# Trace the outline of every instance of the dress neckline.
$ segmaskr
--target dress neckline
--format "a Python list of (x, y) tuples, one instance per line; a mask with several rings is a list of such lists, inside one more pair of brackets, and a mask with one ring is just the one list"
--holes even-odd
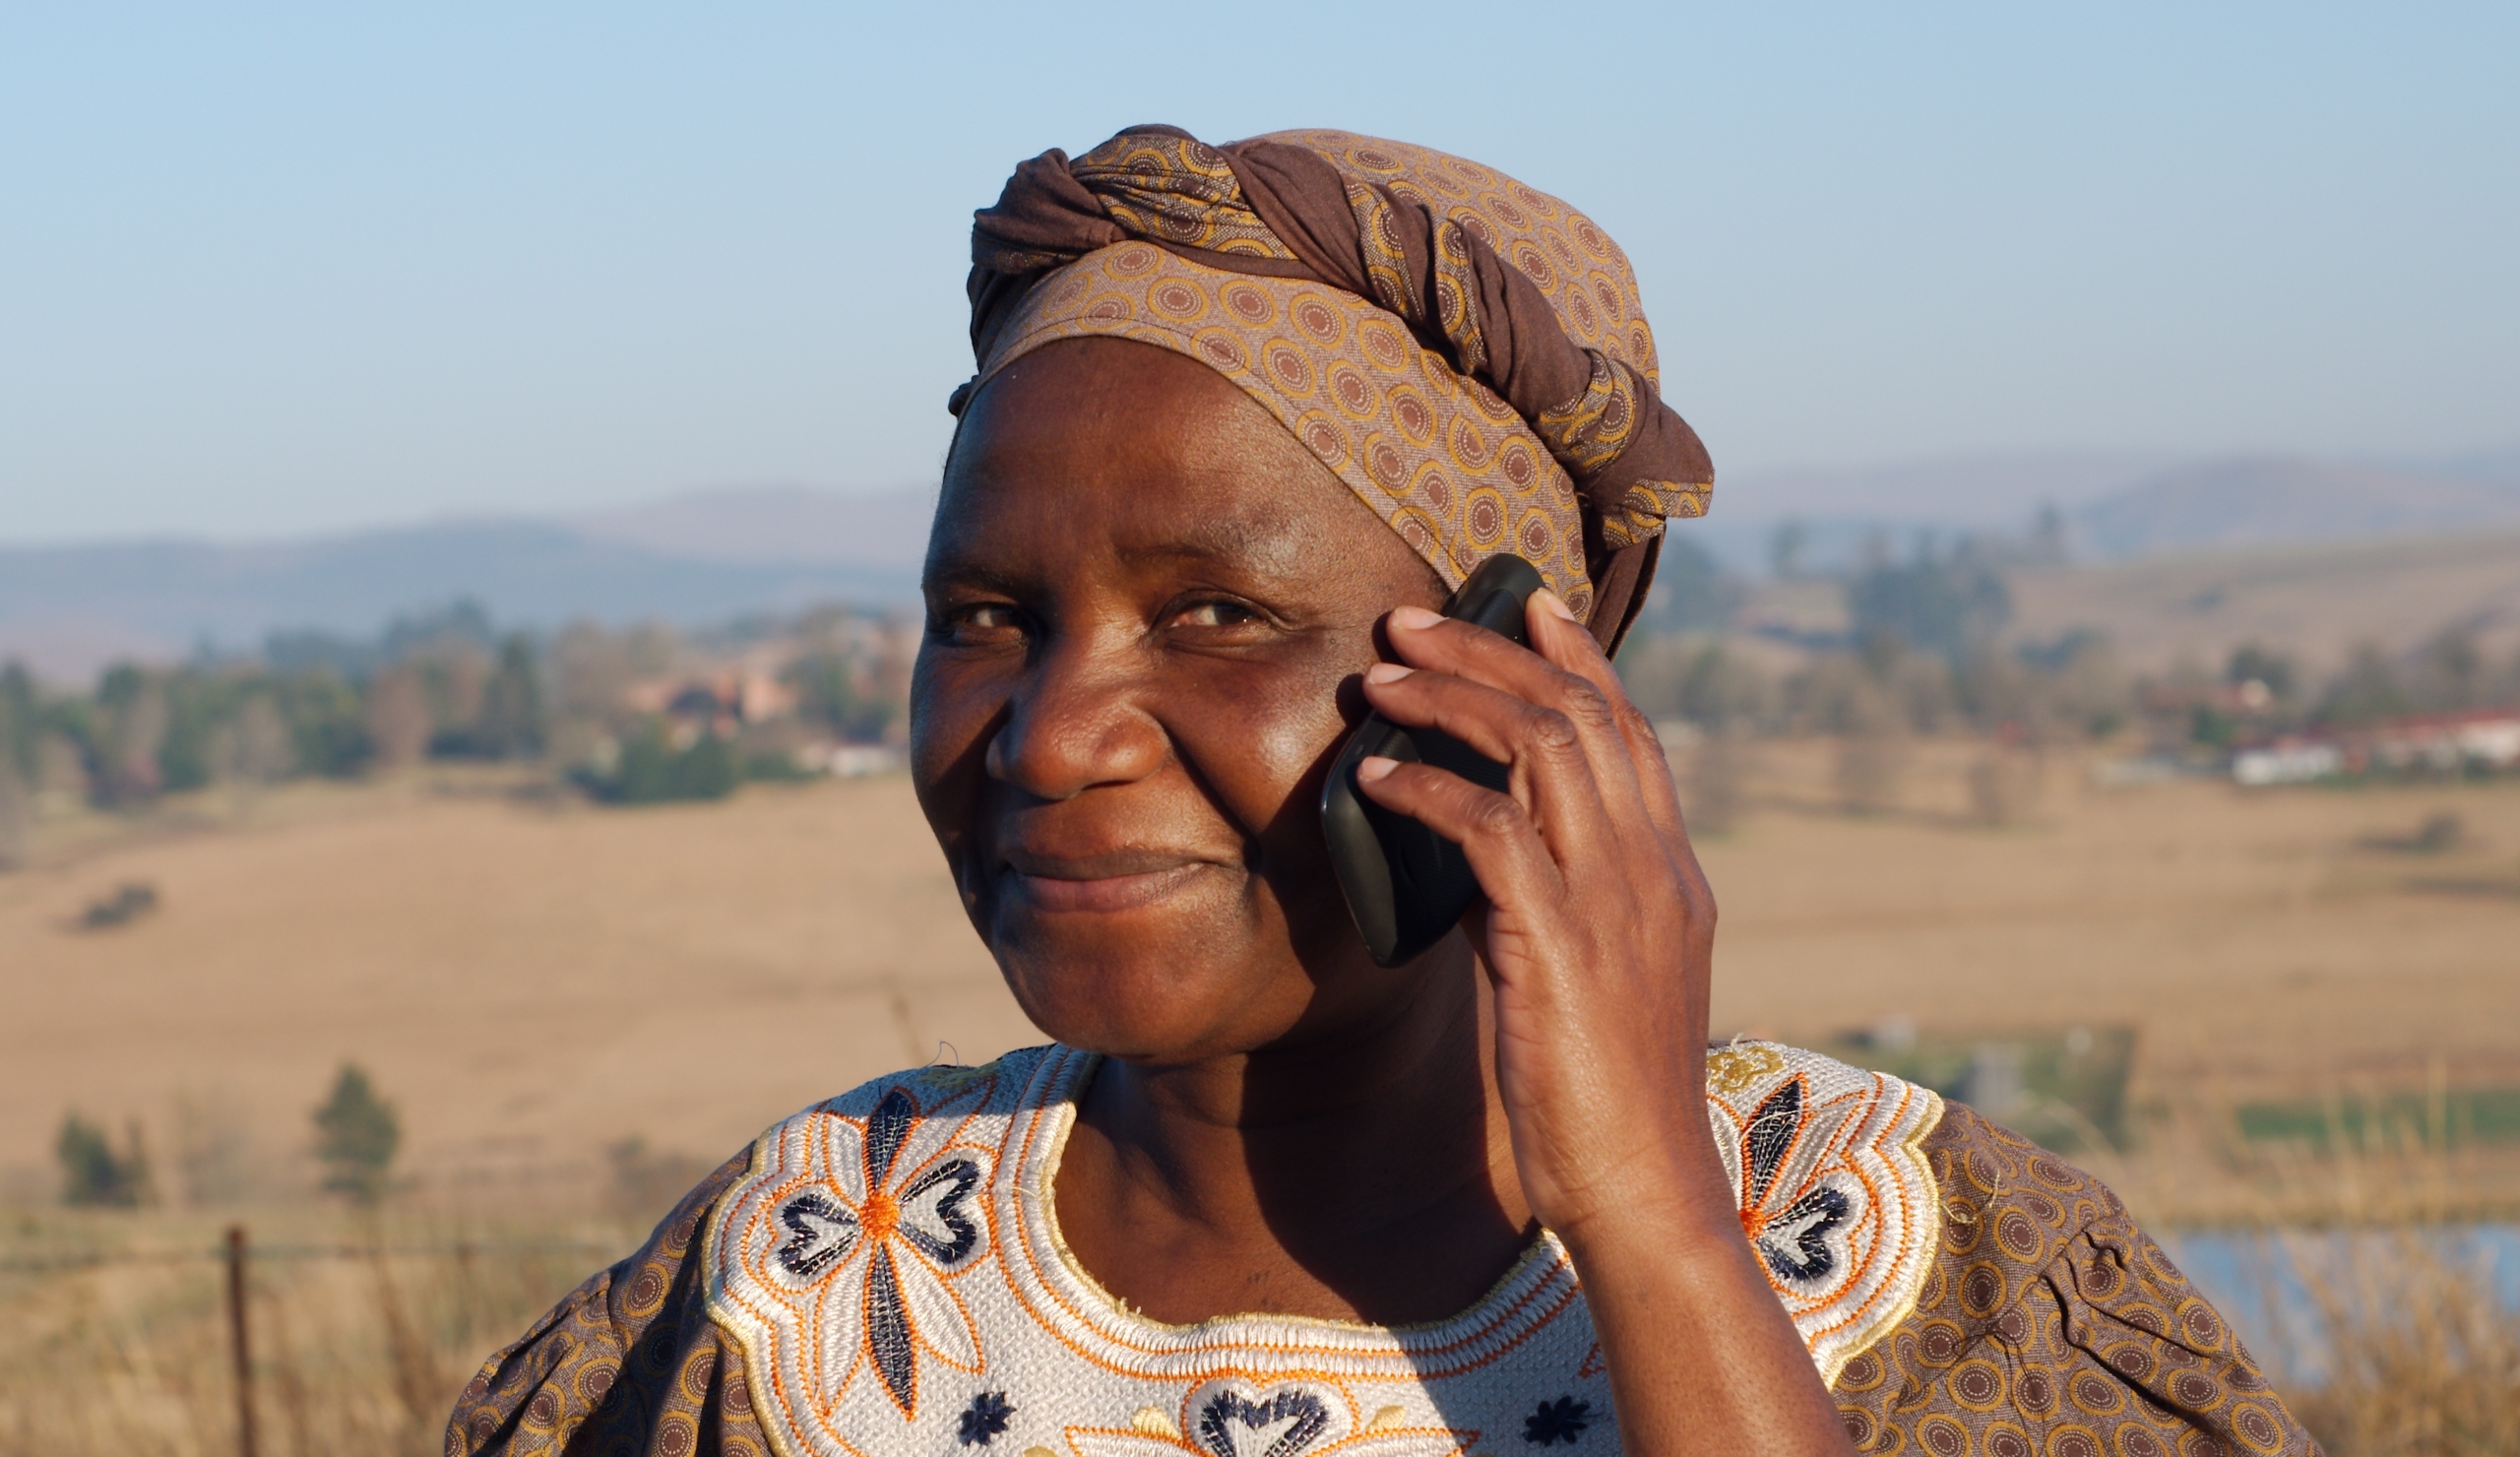
[(1554, 1234), (1544, 1229), (1489, 1291), (1461, 1311), (1431, 1321), (1395, 1325), (1269, 1312), (1234, 1312), (1188, 1324), (1166, 1323), (1130, 1308), (1088, 1271), (1067, 1244), (1058, 1225), (1054, 1188), (1060, 1158), (1100, 1056), (1053, 1044), (1030, 1072), (998, 1162), (994, 1202), (1007, 1236), (1000, 1247), (1007, 1280), (1037, 1317), (1090, 1357), (1133, 1369), (1197, 1362), (1223, 1352), (1283, 1358), (1291, 1368), (1359, 1362), (1378, 1367), (1399, 1362), (1423, 1376), (1483, 1364), (1577, 1303), (1581, 1295), (1570, 1257)]

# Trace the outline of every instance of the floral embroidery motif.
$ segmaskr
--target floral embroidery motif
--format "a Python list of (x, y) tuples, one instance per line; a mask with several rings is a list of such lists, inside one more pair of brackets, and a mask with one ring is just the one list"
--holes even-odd
[(1802, 1115), (1804, 1079), (1790, 1078), (1759, 1105), (1746, 1129), (1739, 1161), (1747, 1187), (1742, 1190), (1740, 1212), (1745, 1232), (1776, 1278), (1803, 1287), (1824, 1280), (1842, 1262), (1829, 1237), (1847, 1222), (1854, 1205), (1846, 1190), (1821, 1181), (1797, 1187), (1797, 1181), (1778, 1179), (1790, 1152), (1818, 1148), (1845, 1113), (1841, 1110), (1823, 1126), (1806, 1127)]
[(1309, 1446), (1329, 1424), (1328, 1408), (1319, 1396), (1298, 1388), (1285, 1388), (1256, 1404), (1228, 1389), (1210, 1397), (1197, 1413), (1195, 1431), (1201, 1444), (1216, 1457), (1245, 1457), (1245, 1443), (1259, 1448), (1251, 1457), (1290, 1457)]
[(982, 1392), (975, 1396), (970, 1407), (961, 1415), (957, 1436), (960, 1446), (985, 1445), (1008, 1428), (1014, 1409), (1002, 1392)]
[[(894, 1451), (1021, 1453), (1023, 1457), (1440, 1457), (1615, 1444), (1616, 1422), (1598, 1381), (1606, 1367), (1563, 1246), (1546, 1233), (1476, 1309), (1432, 1326), (1393, 1328), (1245, 1315), (1190, 1326), (1158, 1325), (1125, 1308), (1077, 1265), (1060, 1235), (1051, 1193), (1061, 1148), (1096, 1060), (1054, 1045), (976, 1069), (924, 1069), (877, 1080), (770, 1128), (715, 1207), (702, 1259), (707, 1313), (743, 1364), (733, 1380), (781, 1452), (802, 1457), (875, 1457)], [(1707, 1113), (1735, 1184), (1746, 1235), (1824, 1378), (1831, 1379), (1914, 1308), (1942, 1235), (1933, 1173), (1918, 1148), (1942, 1108), (1931, 1092), (1776, 1045), (1741, 1043), (1710, 1054)]]
[(1932, 1265), (1940, 1216), (1935, 1181), (1919, 1146), (1942, 1115), (1937, 1096), (1899, 1080), (1774, 1045), (1742, 1043), (1709, 1056), (1708, 1107), (1719, 1149), (1734, 1185), (1742, 1227), (1826, 1381), (1913, 1309)]
[[(985, 1095), (986, 1083), (969, 1079), (922, 1111), (915, 1092), (938, 1093), (935, 1080), (888, 1087), (861, 1119), (839, 1114), (827, 1105), (775, 1128), (756, 1157), (754, 1172), (732, 1194), (711, 1244), (716, 1300), (767, 1339), (746, 1340), (748, 1358), (780, 1368), (765, 1384), (809, 1392), (827, 1413), (865, 1370), (904, 1419), (917, 1416), (922, 1357), (976, 1375), (983, 1366), (978, 1330), (953, 1281), (980, 1264), (987, 1234), (977, 1198), (991, 1155), (987, 1149), (952, 1145), (970, 1105)], [(998, 1392), (994, 1409), (976, 1402), (960, 1429), (966, 1445), (996, 1435), (1013, 1410)]]
[(1069, 1427), (1068, 1443), (1078, 1457), (1461, 1457), (1478, 1438), (1478, 1431), (1405, 1425), (1402, 1410), (1388, 1407), (1360, 1425), (1349, 1394), (1335, 1387), (1293, 1382), (1264, 1389), (1235, 1376), (1199, 1383), (1181, 1401), (1178, 1419), (1153, 1406), (1137, 1412), (1128, 1427)]
[(1591, 1423), (1591, 1404), (1568, 1397), (1561, 1397), (1552, 1402), (1543, 1401), (1535, 1414), (1525, 1419), (1525, 1441), (1544, 1447), (1559, 1442), (1574, 1445)]

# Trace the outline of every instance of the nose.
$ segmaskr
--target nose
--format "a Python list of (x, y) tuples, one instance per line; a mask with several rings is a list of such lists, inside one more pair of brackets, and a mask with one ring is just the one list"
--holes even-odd
[(1006, 720), (987, 747), (984, 764), (990, 777), (1040, 799), (1056, 802), (1101, 786), (1132, 783), (1151, 776), (1171, 758), (1170, 744), (1163, 727), (1142, 707), (1146, 685), (1134, 646), (1095, 635), (1058, 635), (1041, 647), (1012, 698)]

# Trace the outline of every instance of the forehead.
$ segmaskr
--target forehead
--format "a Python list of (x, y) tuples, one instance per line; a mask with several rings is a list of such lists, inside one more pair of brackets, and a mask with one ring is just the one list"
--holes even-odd
[(1213, 370), (1174, 353), (1122, 340), (1087, 340), (1046, 346), (1001, 371), (973, 399), (947, 464), (928, 564), (929, 575), (968, 569), (1052, 573), (1098, 561), (1142, 563), (1196, 560), (1276, 576), (1358, 567), (1358, 556), (1416, 555), (1265, 411)]

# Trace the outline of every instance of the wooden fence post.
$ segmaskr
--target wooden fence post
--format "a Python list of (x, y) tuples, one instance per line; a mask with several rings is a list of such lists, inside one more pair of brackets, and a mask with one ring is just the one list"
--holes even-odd
[(245, 1227), (237, 1223), (226, 1230), (226, 1299), (236, 1390), (238, 1447), (239, 1457), (257, 1457), (258, 1450), (252, 1381), (247, 1303), (247, 1236)]

